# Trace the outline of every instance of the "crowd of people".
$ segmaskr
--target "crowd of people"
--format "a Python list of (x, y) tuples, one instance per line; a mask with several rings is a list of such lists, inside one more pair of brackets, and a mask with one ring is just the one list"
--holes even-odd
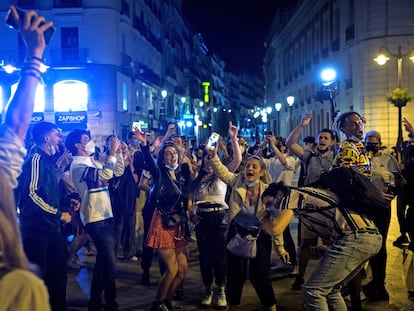
[[(276, 252), (284, 264), (297, 274), (291, 289), (302, 290), (306, 310), (346, 310), (343, 286), (351, 295), (352, 310), (361, 310), (361, 290), (371, 301), (390, 300), (385, 286), (386, 244), (391, 212), (391, 201), (397, 196), (397, 212), (401, 235), (393, 244), (414, 251), (414, 212), (410, 188), (414, 180), (414, 126), (405, 118), (402, 122), (409, 136), (399, 159), (384, 151), (380, 133), (374, 129), (365, 133), (365, 118), (357, 112), (351, 111), (338, 115), (331, 129), (321, 129), (316, 138), (306, 137), (301, 145), (298, 141), (304, 127), (310, 124), (313, 115), (307, 114), (286, 139), (268, 131), (263, 140), (252, 147), (238, 133), (238, 128), (230, 122), (228, 131), (216, 143), (189, 141), (178, 135), (174, 124), (170, 124), (163, 136), (148, 135), (136, 127), (123, 143), (116, 135), (108, 135), (101, 153), (89, 131), (78, 129), (63, 134), (54, 123), (43, 121), (33, 126), (30, 135), (33, 145), (27, 154), (24, 142), (32, 114), (36, 87), (40, 80), (40, 66), (45, 45), (43, 32), (53, 24), (31, 10), (22, 21), (12, 5), (10, 10), (27, 44), (27, 55), (17, 90), (8, 106), (5, 121), (0, 128), (0, 187), (3, 199), (0, 205), (0, 300), (7, 310), (66, 310), (67, 268), (78, 269), (83, 266), (76, 254), (84, 247), (96, 257), (87, 310), (118, 310), (116, 275), (117, 259), (140, 261), (142, 272), (141, 284), (149, 286), (151, 264), (154, 251), (158, 254), (160, 273), (158, 288), (151, 311), (171, 311), (182, 290), (188, 269), (187, 244), (195, 238), (199, 253), (199, 261), (204, 293), (200, 300), (200, 307), (235, 311), (241, 303), (243, 286), (248, 276), (265, 310), (277, 310), (277, 301), (269, 274), (272, 252)], [(342, 206), (339, 196), (328, 189), (321, 189), (315, 186), (321, 175), (335, 168), (344, 166), (353, 168), (370, 179), (373, 186), (381, 192), (389, 211), (385, 218), (372, 219), (351, 206)], [(294, 215), (299, 217), (298, 251), (290, 233), (289, 223)], [(369, 261), (373, 280), (361, 288), (362, 268)], [(320, 261), (314, 270), (305, 274), (308, 261), (317, 257)], [(293, 175), (300, 170), (299, 187), (293, 185)], [(340, 131), (346, 136), (342, 142), (336, 140)], [(237, 252), (230, 244), (241, 243)], [(414, 296), (414, 288), (409, 288), (409, 295)], [(90, 249), (93, 242), (96, 254)]]

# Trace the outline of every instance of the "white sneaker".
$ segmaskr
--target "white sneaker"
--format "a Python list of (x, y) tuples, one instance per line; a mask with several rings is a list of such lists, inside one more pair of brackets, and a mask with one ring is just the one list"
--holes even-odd
[(215, 293), (215, 300), (214, 298), (215, 304), (215, 309), (222, 310), (226, 310), (227, 308), (227, 303), (225, 291), (224, 287), (220, 287), (219, 289), (218, 287)]
[(213, 294), (211, 290), (210, 291), (206, 291), (206, 293), (202, 301), (201, 302), (201, 308), (209, 308), (212, 304), (213, 298)]

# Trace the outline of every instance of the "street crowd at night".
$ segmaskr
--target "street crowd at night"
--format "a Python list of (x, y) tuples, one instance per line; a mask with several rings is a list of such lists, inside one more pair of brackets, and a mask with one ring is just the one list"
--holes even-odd
[[(153, 98), (160, 106), (151, 107), (151, 117), (135, 122), (127, 115), (131, 106), (124, 104), (130, 97), (126, 84), (119, 84), (121, 102), (117, 111), (122, 111), (118, 127), (107, 124), (109, 110), (55, 112), (56, 122), (51, 122), (48, 113), (36, 111), (37, 88), (44, 84), (45, 51), (53, 33), (61, 26), (35, 10), (21, 10), (12, 5), (8, 8), (7, 23), (19, 32), (25, 55), (19, 71), (19, 78), (4, 110), (0, 129), (0, 311), (79, 311), (151, 310), (159, 311), (212, 309), (217, 310), (316, 310), (414, 310), (414, 198), (411, 190), (414, 184), (414, 119), (405, 107), (411, 99), (403, 88), (399, 70), (399, 85), (386, 99), (398, 110), (397, 143), (390, 146), (390, 130), (376, 125), (377, 117), (367, 106), (362, 109), (338, 103), (340, 83), (336, 80), (316, 93), (317, 106), (328, 100), (331, 107), (311, 112), (300, 107), (308, 103), (301, 92), (295, 97), (289, 92), (288, 106), (276, 103), (277, 116), (262, 104), (262, 120), (251, 127), (251, 118), (261, 110), (248, 109), (243, 122), (223, 104), (221, 115), (199, 125), (190, 105), (196, 102), (199, 107), (213, 105), (205, 92), (203, 101), (190, 101), (190, 91), (177, 87), (171, 106), (167, 106), (168, 91)], [(173, 110), (179, 92), (187, 92), (181, 102), (185, 115)], [(146, 89), (140, 96), (147, 99), (159, 91), (142, 82)], [(121, 10), (129, 11), (129, 2), (121, 0)], [(176, 121), (188, 116), (189, 125)], [(321, 1), (335, 7), (338, 1)], [(289, 119), (280, 118), (279, 112), (289, 115)], [(274, 92), (267, 88), (269, 99)], [(82, 88), (75, 89), (84, 95)]]

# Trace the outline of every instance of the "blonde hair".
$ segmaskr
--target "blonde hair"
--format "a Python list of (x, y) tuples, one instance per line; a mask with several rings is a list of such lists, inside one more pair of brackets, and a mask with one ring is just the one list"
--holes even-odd
[(4, 169), (0, 169), (0, 197), (2, 198), (0, 201), (0, 265), (7, 269), (18, 268), (29, 270), (29, 263), (23, 249), (21, 240), (19, 227), (17, 223), (17, 217), (14, 196), (13, 191), (3, 170)]

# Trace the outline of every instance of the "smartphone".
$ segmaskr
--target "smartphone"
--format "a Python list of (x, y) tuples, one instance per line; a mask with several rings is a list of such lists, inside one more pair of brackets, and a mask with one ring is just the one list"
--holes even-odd
[[(10, 26), (10, 28), (12, 28), (18, 31), (18, 27), (16, 21), (13, 17), (11, 10), (9, 10), (6, 17), (6, 24)], [(49, 43), (56, 29), (52, 26), (45, 30), (43, 34), (46, 45)], [(20, 19), (24, 19), (24, 17), (26, 13), (25, 11), (21, 9), (16, 7), (16, 10), (18, 14)], [(41, 26), (45, 24), (46, 23), (42, 22), (38, 25)]]
[(265, 131), (265, 136), (272, 135), (273, 135), (273, 132), (271, 131), (267, 131), (266, 133)]
[(210, 136), (208, 140), (208, 142), (206, 146), (209, 150), (215, 150), (215, 148), (220, 137), (220, 134), (213, 132)]

